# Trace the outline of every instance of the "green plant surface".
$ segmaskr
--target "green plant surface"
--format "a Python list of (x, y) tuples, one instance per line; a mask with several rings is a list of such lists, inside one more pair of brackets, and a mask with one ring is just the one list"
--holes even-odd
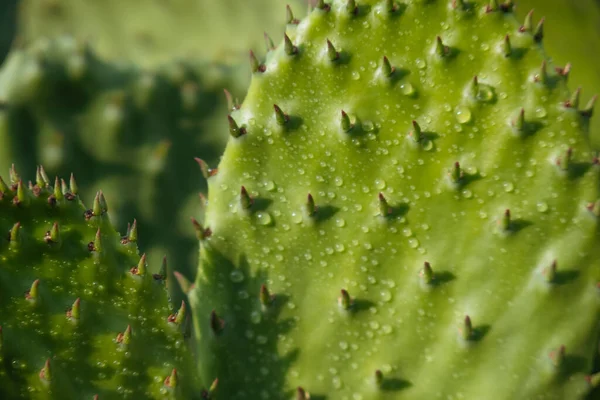
[[(279, 22), (284, 15), (286, 2), (281, 0), (257, 0), (249, 1), (227, 0), (214, 1), (208, 0), (195, 1), (183, 0), (168, 1), (160, 0), (135, 0), (131, 1), (109, 0), (97, 1), (61, 0), (22, 0), (19, 18), (19, 30), (24, 40), (30, 41), (42, 37), (50, 37), (67, 34), (92, 43), (100, 55), (107, 58), (133, 61), (138, 65), (147, 67), (167, 63), (178, 57), (205, 60), (232, 61), (237, 64), (241, 54), (245, 54), (251, 48), (263, 48), (262, 31), (275, 35), (280, 27)], [(306, 13), (306, 2), (298, 0), (289, 2), (295, 12)]]
[(2, 27), (0, 31), (0, 64), (3, 62), (9, 50), (16, 33), (17, 26), (16, 22), (17, 6), (17, 0), (5, 0), (0, 5), (0, 26)]
[[(532, 0), (520, 0), (517, 5), (517, 15), (520, 19), (524, 19), (527, 13), (533, 9), (536, 17), (545, 17), (546, 22), (551, 28), (546, 30), (545, 48), (552, 57), (556, 65), (563, 67), (569, 63), (573, 66), (568, 80), (570, 88), (574, 90), (578, 87), (583, 87), (585, 91), (585, 97), (589, 98), (596, 94), (600, 94), (600, 68), (597, 67), (600, 60), (600, 10), (599, 4), (596, 0), (558, 1)], [(592, 124), (592, 142), (595, 148), (600, 148), (600, 119), (593, 119)]]
[(165, 263), (161, 274), (150, 274), (148, 263), (160, 263), (160, 259), (148, 260), (137, 252), (138, 229), (133, 229), (122, 239), (109, 222), (107, 201), (101, 191), (96, 196), (91, 209), (87, 209), (80, 200), (74, 179), (67, 185), (57, 178), (52, 187), (43, 168), (38, 168), (35, 183), (28, 185), (13, 168), (9, 180), (0, 180), (0, 230), (4, 232), (0, 246), (0, 398), (5, 399), (164, 399), (189, 399), (200, 398), (201, 391), (190, 355), (185, 349), (187, 320), (185, 308), (173, 308), (169, 303), (165, 282)]
[(24, 49), (14, 49), (0, 72), (0, 144), (0, 171), (7, 171), (13, 162), (19, 170), (34, 170), (37, 165), (44, 164), (50, 176), (65, 175), (71, 170), (76, 171), (81, 181), (80, 190), (83, 196), (90, 198), (100, 189), (111, 199), (112, 221), (122, 233), (135, 217), (139, 228), (146, 233), (142, 249), (154, 258), (166, 255), (181, 272), (192, 278), (197, 260), (196, 240), (189, 218), (199, 213), (202, 204), (197, 192), (203, 189), (203, 182), (192, 173), (199, 169), (193, 157), (201, 157), (214, 166), (227, 138), (227, 133), (220, 136), (212, 133), (226, 121), (227, 103), (221, 87), (227, 86), (232, 68), (209, 64), (200, 67), (191, 63), (175, 61), (157, 69), (143, 69), (130, 64), (123, 65), (99, 58), (92, 49), (70, 37), (63, 37), (53, 40), (40, 40)]
[(298, 24), (288, 24), (286, 39), (261, 62), (254, 59), (252, 83), (241, 108), (230, 115), (230, 139), (216, 174), (208, 177), (209, 195), (201, 243), (201, 262), (195, 284), (187, 290), (193, 310), (199, 368), (203, 381), (219, 376), (219, 395), (227, 399), (283, 398), (308, 399), (576, 399), (585, 397), (598, 378), (588, 379), (598, 347), (600, 312), (598, 285), (600, 277), (598, 161), (587, 140), (593, 107), (567, 88), (565, 76), (546, 58), (540, 45), (548, 28), (535, 21), (518, 24), (508, 3), (473, 1), (346, 1), (316, 2), (316, 8)]

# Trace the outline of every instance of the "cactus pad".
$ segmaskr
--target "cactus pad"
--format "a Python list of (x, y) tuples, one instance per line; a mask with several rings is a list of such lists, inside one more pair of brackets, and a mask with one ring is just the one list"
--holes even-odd
[(285, 398), (304, 399), (574, 399), (586, 396), (595, 380), (588, 378), (597, 349), (600, 315), (600, 275), (598, 161), (587, 142), (593, 102), (583, 101), (581, 91), (568, 92), (563, 70), (554, 68), (541, 50), (545, 26), (531, 19), (519, 24), (512, 14), (512, 2), (452, 0), (332, 1), (318, 1), (309, 16), (299, 22), (289, 18), (285, 40), (262, 61), (251, 56), (252, 83), (243, 105), (229, 117), (231, 137), (220, 165), (209, 177), (209, 199), (202, 238), (201, 263), (194, 287), (189, 287), (202, 379), (220, 378), (220, 393), (227, 399)]
[(27, 47), (14, 49), (0, 72), (0, 171), (8, 169), (13, 162), (19, 170), (34, 170), (36, 165), (44, 165), (50, 176), (68, 174), (73, 170), (81, 182), (80, 193), (83, 198), (91, 198), (100, 189), (111, 199), (111, 222), (122, 231), (133, 218), (137, 218), (139, 229), (147, 233), (141, 247), (152, 258), (167, 254), (171, 263), (190, 277), (197, 262), (196, 245), (188, 220), (200, 204), (198, 178), (189, 172), (198, 169), (193, 157), (201, 157), (211, 163), (215, 163), (228, 135), (214, 135), (215, 115), (226, 113), (226, 102), (222, 90), (230, 85), (225, 83), (228, 68), (221, 65), (173, 61), (160, 67), (146, 69), (100, 58), (92, 48), (74, 38), (65, 36), (53, 40), (41, 39)]
[(110, 224), (105, 197), (101, 192), (97, 195), (91, 209), (86, 209), (80, 201), (74, 178), (69, 185), (57, 179), (51, 186), (43, 168), (38, 168), (36, 183), (28, 187), (13, 168), (8, 181), (0, 180), (0, 229), (3, 233), (0, 245), (0, 397), (4, 399), (121, 399), (125, 398), (189, 399), (200, 398), (195, 369), (184, 346), (186, 339), (186, 310), (171, 307), (165, 286), (165, 261), (161, 274), (150, 274), (145, 255), (139, 256), (137, 250), (137, 227), (133, 225), (125, 237), (121, 238)]

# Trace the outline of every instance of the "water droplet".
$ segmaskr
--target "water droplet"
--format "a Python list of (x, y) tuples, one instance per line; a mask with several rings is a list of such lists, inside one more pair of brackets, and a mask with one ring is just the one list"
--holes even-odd
[(408, 240), (409, 247), (413, 248), (417, 248), (419, 246), (419, 242), (418, 239), (414, 238), (412, 238)]
[(426, 68), (427, 64), (425, 60), (419, 58), (417, 59), (416, 59), (415, 63), (418, 69), (422, 69)]
[(505, 192), (510, 193), (514, 191), (514, 184), (511, 182), (505, 182), (503, 185)]
[(342, 186), (344, 182), (342, 177), (336, 176), (334, 179), (334, 184), (339, 187), (341, 187)]
[(303, 218), (301, 213), (299, 212), (292, 212), (291, 217), (293, 222), (297, 224), (301, 223)]
[(388, 334), (392, 333), (393, 330), (391, 326), (389, 325), (383, 325), (381, 330), (384, 334)]
[(379, 328), (380, 326), (378, 322), (376, 321), (372, 321), (369, 323), (369, 327), (374, 330), (380, 329)]
[(255, 324), (259, 324), (262, 318), (262, 317), (261, 313), (257, 311), (253, 311), (251, 314), (251, 322)]
[(344, 244), (340, 243), (339, 243), (335, 245), (335, 250), (338, 252), (343, 252), (345, 251), (345, 247)]
[(374, 125), (372, 121), (367, 121), (369, 120), (362, 122), (362, 126), (365, 132), (370, 132), (374, 130)]
[(477, 98), (482, 101), (490, 101), (493, 97), (493, 92), (491, 88), (489, 86), (485, 85), (479, 85), (479, 91), (477, 95)]
[(270, 180), (265, 183), (265, 188), (269, 191), (271, 192), (275, 190), (276, 188), (276, 186), (274, 182)]
[(336, 226), (340, 227), (344, 227), (346, 224), (345, 220), (343, 218), (340, 218), (336, 219)]
[(295, 309), (296, 307), (295, 303), (291, 302), (288, 302), (287, 305), (289, 309)]
[(538, 118), (542, 118), (546, 117), (547, 113), (546, 109), (543, 107), (537, 107), (535, 111), (535, 116)]
[(382, 290), (380, 293), (380, 294), (382, 301), (386, 302), (390, 302), (392, 299), (392, 293), (388, 290)]
[(351, 74), (351, 78), (354, 80), (359, 80), (361, 76), (359, 72), (357, 71), (353, 71)]
[(340, 342), (339, 343), (339, 347), (343, 350), (347, 350), (348, 348), (349, 347), (347, 342), (343, 341), (342, 341)]
[(385, 180), (381, 179), (376, 179), (375, 181), (375, 185), (377, 189), (382, 190), (386, 188), (386, 184)]
[(400, 85), (400, 89), (401, 93), (407, 96), (413, 95), (415, 92), (415, 90), (412, 84), (407, 82), (408, 83), (403, 83)]
[(465, 124), (471, 121), (472, 114), (471, 113), (469, 109), (465, 107), (460, 106), (456, 109), (455, 113), (456, 119), (460, 124)]
[(260, 211), (256, 213), (256, 217), (259, 225), (267, 225), (271, 223), (272, 222), (272, 218), (270, 214), (268, 212)]
[(237, 270), (233, 270), (230, 274), (230, 278), (232, 282), (238, 283), (243, 281), (244, 279), (244, 275), (241, 271), (236, 269)]
[(467, 189), (464, 189), (462, 193), (464, 198), (471, 199), (473, 195), (471, 191)]
[(341, 379), (337, 376), (332, 379), (332, 383), (335, 389), (339, 389), (343, 386), (342, 385)]
[(422, 144), (422, 148), (426, 151), (430, 151), (432, 148), (433, 150), (433, 143), (432, 141), (427, 139), (423, 139)]
[(538, 202), (537, 204), (537, 208), (538, 212), (544, 213), (548, 211), (549, 207), (547, 203), (543, 202)]
[(266, 344), (268, 340), (268, 338), (267, 337), (262, 335), (258, 335), (256, 338), (257, 343), (260, 344)]

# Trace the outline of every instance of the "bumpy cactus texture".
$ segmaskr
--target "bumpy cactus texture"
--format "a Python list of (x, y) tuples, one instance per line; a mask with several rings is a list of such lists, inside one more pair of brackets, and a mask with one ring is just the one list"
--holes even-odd
[[(570, 64), (574, 67), (570, 70), (568, 86), (573, 90), (580, 86), (590, 93), (600, 93), (600, 70), (597, 66), (600, 61), (600, 3), (596, 0), (580, 0), (576, 1), (564, 0), (556, 1), (534, 0), (518, 0), (517, 5), (517, 15), (523, 19), (532, 8), (537, 18), (544, 18), (551, 28), (546, 30), (545, 49), (557, 65), (564, 66)], [(591, 120), (591, 140), (595, 149), (600, 148), (600, 118)]]
[(202, 187), (198, 178), (190, 172), (199, 169), (193, 157), (202, 157), (208, 162), (215, 163), (228, 136), (213, 134), (226, 112), (226, 100), (222, 90), (226, 85), (229, 68), (208, 64), (200, 66), (174, 61), (159, 68), (143, 70), (130, 64), (123, 65), (101, 59), (89, 47), (69, 36), (53, 40), (40, 40), (28, 47), (14, 50), (0, 72), (0, 99), (3, 105), (0, 114), (0, 171), (7, 171), (12, 162), (21, 170), (31, 170), (42, 163), (51, 176), (76, 171), (82, 183), (80, 190), (84, 198), (90, 198), (101, 188), (111, 200), (111, 216), (117, 229), (124, 232), (128, 223), (137, 217), (138, 227), (146, 233), (142, 249), (157, 258), (166, 254), (181, 272), (191, 274), (197, 258), (196, 241), (188, 219), (197, 213), (201, 203), (197, 193)]
[(184, 349), (188, 311), (170, 306), (165, 285), (166, 260), (159, 274), (151, 275), (145, 255), (138, 255), (136, 244), (138, 237), (137, 228), (132, 228), (126, 237), (120, 238), (109, 221), (106, 201), (102, 192), (96, 195), (92, 209), (86, 209), (78, 197), (75, 180), (69, 186), (57, 179), (52, 187), (43, 169), (38, 169), (35, 185), (28, 185), (11, 169), (10, 181), (0, 181), (0, 228), (4, 233), (0, 249), (0, 399), (93, 399), (153, 398), (158, 399), (191, 399), (200, 397), (200, 388), (196, 386), (197, 378), (190, 354)]
[(252, 58), (253, 79), (246, 99), (230, 120), (231, 137), (217, 172), (208, 178), (209, 194), (198, 275), (189, 295), (194, 315), (199, 365), (204, 382), (219, 376), (219, 394), (228, 399), (284, 398), (309, 399), (579, 399), (586, 395), (597, 378), (586, 379), (597, 351), (600, 315), (599, 282), (600, 276), (598, 162), (586, 140), (593, 107), (579, 91), (568, 92), (563, 68), (556, 70), (541, 50), (545, 27), (537, 20), (518, 23), (511, 13), (511, 2), (446, 0), (416, 1), (318, 1), (314, 10), (301, 23), (290, 18), (285, 39), (262, 63)]

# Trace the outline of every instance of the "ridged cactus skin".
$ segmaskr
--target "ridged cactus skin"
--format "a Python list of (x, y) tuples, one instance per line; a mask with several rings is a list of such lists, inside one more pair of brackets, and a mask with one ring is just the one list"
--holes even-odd
[(308, 18), (288, 24), (285, 40), (263, 62), (251, 59), (252, 83), (242, 107), (230, 115), (230, 140), (217, 171), (208, 178), (209, 191), (198, 276), (188, 293), (193, 310), (199, 368), (204, 382), (219, 376), (219, 395), (226, 399), (287, 398), (301, 399), (583, 399), (600, 378), (590, 376), (597, 351), (600, 321), (599, 176), (598, 160), (588, 144), (589, 124), (593, 109), (588, 92), (569, 92), (561, 69), (556, 70), (542, 50), (545, 27), (537, 21), (517, 23), (509, 1), (317, 1)]
[(200, 398), (201, 390), (189, 352), (185, 348), (189, 311), (170, 305), (165, 284), (165, 262), (161, 273), (152, 275), (145, 255), (139, 256), (137, 249), (137, 228), (132, 228), (126, 237), (120, 237), (110, 223), (106, 200), (102, 192), (95, 197), (92, 208), (86, 209), (78, 196), (76, 183), (72, 178), (70, 186), (57, 179), (55, 185), (51, 185), (43, 169), (38, 169), (37, 178), (31, 187), (12, 169), (9, 180), (0, 180), (0, 229), (3, 233), (0, 245), (0, 399), (191, 399)]
[(154, 257), (168, 255), (171, 262), (190, 277), (197, 262), (196, 238), (188, 219), (198, 213), (201, 203), (197, 192), (206, 190), (194, 173), (199, 169), (193, 157), (200, 157), (215, 164), (228, 135), (214, 135), (215, 126), (221, 126), (227, 105), (222, 87), (228, 87), (228, 67), (206, 63), (202, 66), (193, 63), (173, 61), (161, 67), (145, 69), (100, 58), (89, 46), (71, 37), (62, 37), (55, 40), (42, 39), (27, 47), (14, 50), (0, 72), (0, 143), (0, 171), (6, 171), (13, 162), (19, 170), (33, 170), (36, 165), (44, 164), (50, 176), (67, 174), (74, 170), (82, 183), (80, 189), (83, 198), (91, 198), (100, 188), (110, 198), (113, 222), (119, 231), (124, 232), (128, 223), (137, 217), (138, 227), (146, 233), (143, 249)]

